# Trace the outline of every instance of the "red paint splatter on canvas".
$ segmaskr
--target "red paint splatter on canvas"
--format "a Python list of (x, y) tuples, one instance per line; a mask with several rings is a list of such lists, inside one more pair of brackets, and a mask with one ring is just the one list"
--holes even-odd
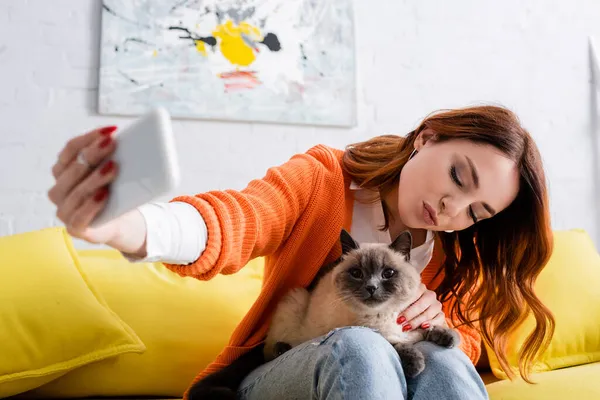
[(239, 90), (252, 89), (261, 84), (261, 82), (256, 75), (256, 71), (233, 71), (219, 74), (217, 76), (225, 81), (224, 86), (225, 92), (229, 92)]

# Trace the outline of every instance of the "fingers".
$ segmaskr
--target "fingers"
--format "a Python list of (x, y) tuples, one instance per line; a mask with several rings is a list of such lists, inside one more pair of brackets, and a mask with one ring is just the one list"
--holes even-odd
[(412, 320), (428, 308), (437, 301), (435, 292), (431, 291), (425, 291), (417, 300), (403, 311), (400, 315), (404, 317), (407, 323)]
[(69, 234), (74, 235), (86, 228), (100, 211), (105, 207), (108, 197), (109, 192), (108, 187), (104, 186), (95, 191), (94, 193), (86, 198), (78, 209), (72, 213), (68, 224), (66, 224)]
[[(87, 177), (69, 193), (65, 199), (58, 208), (57, 213), (57, 217), (67, 225), (75, 224), (79, 226), (87, 220), (91, 220), (93, 216), (88, 219), (90, 213), (96, 210), (88, 200), (98, 194), (98, 190), (108, 186), (115, 178), (118, 172), (116, 162), (109, 160), (103, 164)], [(80, 210), (83, 206), (87, 206), (84, 210)]]
[(427, 287), (422, 283), (419, 284), (418, 293), (418, 298), (420, 298), (424, 293), (428, 291)]
[(442, 309), (442, 305), (437, 299), (435, 292), (426, 290), (417, 301), (416, 301), (404, 310), (399, 316), (397, 322), (403, 325), (403, 331), (407, 331), (418, 327), (422, 324), (434, 318)]
[(83, 148), (87, 147), (95, 141), (96, 141), (103, 136), (108, 136), (116, 130), (117, 126), (109, 126), (97, 129), (76, 137), (68, 141), (66, 145), (58, 156), (58, 160), (51, 170), (56, 180), (61, 174), (77, 156), (77, 155)]
[(439, 314), (444, 315), (441, 311), (441, 305), (437, 306), (434, 303), (420, 314), (411, 320), (407, 321), (403, 328), (403, 331), (407, 331), (413, 329), (421, 328), (428, 329), (432, 324), (432, 320), (436, 318)]
[[(421, 327), (425, 329), (429, 328), (431, 326), (445, 326), (447, 327), (448, 325), (446, 321), (445, 315), (443, 312), (439, 312), (436, 316), (429, 321), (427, 321), (423, 324), (421, 324)], [(424, 324), (428, 324), (430, 326), (424, 326)]]
[(76, 186), (92, 173), (94, 167), (100, 164), (106, 158), (115, 151), (116, 147), (114, 140), (109, 136), (100, 136), (88, 146), (80, 150), (89, 165), (84, 165), (78, 162), (72, 162), (65, 168), (61, 170), (62, 166), (54, 169), (58, 172), (56, 184), (49, 190), (48, 195), (51, 201), (60, 207), (62, 203), (72, 190), (75, 190)]

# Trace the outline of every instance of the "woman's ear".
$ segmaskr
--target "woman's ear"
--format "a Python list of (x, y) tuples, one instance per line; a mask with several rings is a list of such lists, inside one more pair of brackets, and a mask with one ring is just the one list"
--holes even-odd
[(414, 142), (414, 148), (418, 151), (420, 151), (430, 139), (435, 139), (435, 134), (430, 128), (426, 128), (419, 133)]

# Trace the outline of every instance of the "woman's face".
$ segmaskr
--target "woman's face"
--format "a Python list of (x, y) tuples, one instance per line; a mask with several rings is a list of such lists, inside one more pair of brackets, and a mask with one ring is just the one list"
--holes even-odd
[(479, 144), (466, 140), (452, 140), (440, 143), (428, 139), (431, 135), (431, 130), (423, 130), (414, 143), (418, 152), (403, 168), (400, 176), (398, 192), (398, 210), (400, 218), (406, 226), (417, 229), (444, 230), (462, 230), (481, 220), (489, 218), (509, 206), (516, 197), (519, 189), (519, 173), (515, 163), (491, 145)]

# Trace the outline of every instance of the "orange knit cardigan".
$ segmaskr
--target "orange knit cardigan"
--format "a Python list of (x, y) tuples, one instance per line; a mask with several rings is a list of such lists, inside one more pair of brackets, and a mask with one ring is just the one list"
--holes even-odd
[[(350, 230), (352, 220), (353, 196), (350, 190), (350, 177), (344, 173), (341, 165), (343, 151), (319, 145), (302, 154), (297, 154), (281, 166), (270, 168), (263, 179), (254, 180), (242, 191), (225, 190), (177, 197), (171, 201), (184, 201), (194, 206), (201, 214), (208, 227), (207, 246), (201, 256), (192, 265), (176, 265), (165, 263), (166, 267), (182, 275), (207, 280), (218, 274), (233, 274), (249, 262), (252, 258), (264, 256), (266, 260), (262, 290), (257, 300), (232, 334), (228, 345), (210, 365), (195, 378), (194, 383), (211, 373), (222, 368), (265, 339), (270, 315), (278, 300), (289, 288), (309, 285), (321, 266), (338, 258), (341, 253), (339, 235), (342, 228)], [(474, 364), (478, 361), (481, 350), (481, 338), (478, 331), (460, 325), (461, 348)], [(433, 280), (443, 262), (443, 255), (437, 241), (432, 259), (421, 275), (423, 283), (432, 291), (442, 281), (443, 273)], [(448, 316), (447, 321), (450, 326), (455, 326), (452, 318)], [(447, 317), (450, 304), (444, 304)]]

